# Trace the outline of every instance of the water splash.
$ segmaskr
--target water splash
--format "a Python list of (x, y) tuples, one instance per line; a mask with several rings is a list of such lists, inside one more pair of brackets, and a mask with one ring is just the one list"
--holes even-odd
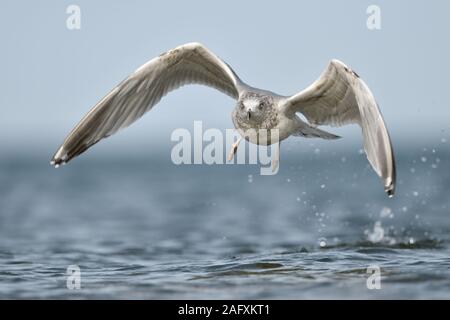
[(322, 237), (318, 239), (318, 243), (320, 248), (325, 248), (327, 245), (327, 239), (323, 237)]
[(368, 232), (368, 240), (371, 242), (377, 243), (382, 241), (384, 239), (385, 233), (384, 229), (382, 226), (381, 221), (376, 221), (372, 232)]

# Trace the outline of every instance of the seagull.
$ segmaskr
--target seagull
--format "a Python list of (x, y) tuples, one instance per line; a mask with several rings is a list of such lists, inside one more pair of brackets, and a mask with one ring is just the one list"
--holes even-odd
[[(320, 125), (341, 126), (347, 124), (358, 124), (362, 129), (364, 148), (369, 162), (377, 174), (383, 181), (385, 191), (390, 198), (394, 195), (396, 178), (395, 161), (393, 149), (385, 123), (373, 94), (358, 74), (339, 60), (333, 59), (317, 80), (304, 90), (291, 96), (286, 96), (249, 86), (241, 80), (229, 65), (200, 43), (188, 43), (170, 50), (147, 62), (119, 84), (92, 108), (68, 135), (51, 160), (53, 166), (58, 167), (76, 157), (101, 140), (132, 124), (161, 100), (167, 93), (187, 84), (202, 84), (216, 89), (235, 99), (237, 103), (232, 113), (232, 119), (236, 129), (242, 137), (233, 144), (228, 159), (232, 159), (242, 138), (255, 144), (266, 145), (278, 143), (290, 136), (297, 136), (309, 138), (336, 139), (340, 137), (316, 127)], [(270, 131), (277, 130), (279, 136), (277, 140), (260, 139), (258, 135), (245, 134), (249, 129)], [(299, 114), (303, 115), (307, 121), (303, 121)], [(279, 160), (279, 148), (276, 156)]]

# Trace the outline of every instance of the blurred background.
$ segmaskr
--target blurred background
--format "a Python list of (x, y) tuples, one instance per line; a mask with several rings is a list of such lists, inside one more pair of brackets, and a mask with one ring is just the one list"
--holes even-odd
[[(398, 298), (449, 297), (448, 211), (450, 116), (446, 94), (450, 69), (447, 16), (450, 8), (448, 1), (338, 1), (229, 1), (223, 2), (81, 1), (2, 1), (0, 5), (0, 147), (0, 297), (85, 298), (331, 298), (356, 297), (394, 297)], [(364, 79), (376, 96), (393, 141), (398, 167), (397, 197), (388, 200), (381, 183), (369, 166), (362, 150), (362, 138), (359, 127), (325, 128), (344, 137), (336, 142), (291, 138), (283, 144), (280, 171), (277, 176), (261, 177), (257, 166), (175, 166), (170, 159), (172, 131), (177, 128), (193, 129), (193, 121), (202, 119), (204, 128), (232, 128), (231, 115), (235, 102), (227, 96), (204, 86), (187, 86), (166, 96), (151, 112), (129, 128), (103, 141), (64, 168), (56, 170), (49, 165), (50, 158), (79, 119), (118, 83), (146, 61), (174, 47), (193, 40), (202, 43), (232, 66), (239, 76), (250, 85), (289, 96), (305, 88), (318, 77), (333, 57), (344, 61)], [(84, 290), (73, 292), (65, 287), (65, 268), (72, 264), (81, 265)], [(366, 289), (366, 267), (371, 264), (379, 265), (386, 280), (381, 290)], [(368, 6), (377, 5), (381, 11), (381, 30), (367, 29)], [(69, 30), (66, 24), (70, 4), (81, 8), (81, 29)]]

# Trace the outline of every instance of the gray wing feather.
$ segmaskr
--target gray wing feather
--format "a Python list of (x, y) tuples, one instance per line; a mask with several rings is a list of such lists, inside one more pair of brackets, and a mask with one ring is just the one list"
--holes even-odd
[(188, 43), (162, 54), (143, 65), (116, 87), (91, 109), (88, 113), (69, 134), (50, 162), (56, 166), (69, 161), (83, 152), (102, 139), (115, 133), (120, 129), (128, 126), (138, 119), (156, 104), (169, 92), (187, 84), (202, 84), (215, 88), (233, 98), (238, 99), (241, 88), (245, 86), (232, 69), (224, 62), (201, 44), (197, 43)]
[(343, 63), (337, 60), (332, 60), (324, 72), (317, 81), (301, 92), (287, 99), (283, 107), (287, 114), (302, 113), (311, 124), (318, 125), (325, 125), (340, 126), (350, 123), (358, 123), (362, 128), (365, 152), (370, 163), (378, 175), (384, 180), (385, 190), (390, 197), (395, 191), (396, 170), (393, 149), (386, 126), (373, 94), (363, 80)]

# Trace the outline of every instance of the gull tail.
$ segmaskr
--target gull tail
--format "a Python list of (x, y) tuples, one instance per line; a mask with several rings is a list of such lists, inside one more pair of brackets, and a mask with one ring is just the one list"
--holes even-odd
[(298, 136), (299, 136), (307, 138), (320, 138), (329, 140), (340, 139), (341, 137), (337, 135), (328, 132), (314, 127), (306, 123), (302, 122), (299, 126), (297, 131), (296, 131), (291, 135)]

